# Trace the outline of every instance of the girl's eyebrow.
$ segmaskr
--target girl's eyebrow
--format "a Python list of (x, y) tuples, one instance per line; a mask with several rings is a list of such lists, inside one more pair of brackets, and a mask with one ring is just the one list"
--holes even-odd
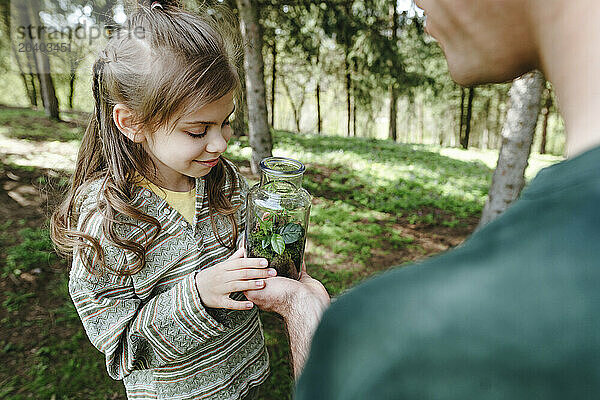
[[(184, 122), (181, 124), (188, 125), (215, 125), (219, 124), (218, 122), (210, 121), (186, 121), (188, 122)], [(224, 121), (225, 121), (234, 113), (235, 109), (235, 104), (232, 110), (225, 119)]]

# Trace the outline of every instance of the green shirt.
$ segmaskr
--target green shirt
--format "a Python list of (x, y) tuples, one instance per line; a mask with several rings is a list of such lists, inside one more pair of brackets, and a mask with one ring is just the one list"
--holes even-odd
[(598, 399), (600, 393), (600, 147), (584, 154), (541, 171), (514, 205), (496, 220), (474, 234), (459, 248), (417, 265), (395, 269), (363, 284), (338, 299), (325, 314), (314, 338), (310, 355), (297, 387), (296, 400), (407, 399), (561, 399)]
[[(156, 228), (150, 224), (117, 214), (117, 221), (138, 224), (146, 233), (121, 223), (116, 226), (119, 234), (148, 246), (145, 255), (146, 261), (142, 270), (130, 276), (119, 276), (109, 273), (96, 276), (88, 273), (75, 251), (69, 282), (69, 291), (87, 334), (93, 345), (105, 354), (107, 371), (112, 378), (123, 380), (129, 399), (187, 399), (238, 400), (266, 379), (270, 367), (257, 308), (244, 311), (204, 308), (195, 285), (195, 275), (198, 270), (211, 267), (229, 257), (233, 251), (221, 245), (215, 236), (210, 222), (208, 203), (203, 178), (196, 180), (196, 210), (192, 224), (160, 197), (147, 188), (134, 185), (131, 205), (158, 219), (161, 225), (160, 233), (151, 244), (146, 240)], [(114, 269), (132, 265), (136, 261), (133, 252), (119, 248), (108, 242), (101, 227), (104, 216), (94, 207), (102, 187), (102, 181), (94, 181), (80, 198), (78, 229), (100, 240), (108, 264)], [(225, 193), (229, 192), (233, 178), (239, 183), (232, 197), (232, 204), (241, 206), (235, 216), (241, 233), (245, 223), (245, 196), (248, 186), (237, 172), (235, 177), (228, 176)], [(231, 225), (225, 217), (215, 215), (216, 226), (226, 242), (231, 232)], [(242, 294), (234, 294), (237, 301)], [(83, 225), (86, 216), (90, 221)]]

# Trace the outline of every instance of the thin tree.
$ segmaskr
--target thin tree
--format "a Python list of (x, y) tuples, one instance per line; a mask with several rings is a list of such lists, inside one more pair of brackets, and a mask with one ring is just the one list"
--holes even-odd
[(262, 37), (256, 9), (252, 0), (236, 0), (237, 7), (240, 18), (240, 25), (242, 36), (246, 44), (244, 48), (244, 62), (246, 89), (248, 109), (249, 141), (252, 150), (251, 169), (254, 174), (258, 174), (260, 170), (259, 165), (263, 158), (272, 156), (272, 140), (268, 122), (265, 93), (264, 70), (264, 64), (262, 54)]
[(461, 145), (464, 149), (468, 149), (470, 137), (472, 121), (472, 112), (474, 96), (475, 92), (474, 88), (470, 87), (469, 90), (467, 109), (464, 134), (460, 139)]
[[(389, 89), (390, 100), (389, 123), (389, 138), (395, 142), (397, 141), (397, 92), (394, 83), (391, 83)], [(396, 0), (391, 0), (390, 8), (391, 20), (391, 39), (394, 46), (397, 42), (398, 20), (398, 16)]]
[(271, 91), (271, 121), (270, 123), (272, 128), (274, 128), (275, 103), (276, 87), (276, 79), (277, 63), (276, 65), (277, 57), (277, 42), (273, 37), (273, 42), (271, 47), (272, 59), (272, 68)]
[(459, 128), (458, 135), (459, 141), (461, 141), (463, 136), (464, 119), (465, 111), (465, 99), (466, 97), (465, 92), (465, 88), (461, 86), (460, 89), (461, 96), (460, 111)]
[(510, 98), (511, 104), (502, 133), (503, 140), (496, 169), (493, 175), (492, 183), (479, 225), (480, 228), (492, 221), (508, 208), (518, 197), (525, 183), (524, 173), (527, 166), (541, 105), (541, 96), (545, 81), (543, 76), (540, 72), (536, 71), (527, 74), (514, 82), (510, 92)]
[(301, 131), (300, 129), (301, 111), (305, 101), (305, 94), (304, 90), (300, 90), (300, 98), (295, 102), (294, 97), (291, 92), (288, 84), (282, 75), (280, 81), (288, 98), (288, 100), (292, 108), (295, 123), (296, 127), (296, 132), (300, 133)]
[(322, 123), (321, 108), (320, 99), (321, 93), (320, 78), (320, 74), (318, 73), (318, 69), (320, 66), (319, 62), (320, 56), (320, 42), (317, 47), (316, 56), (316, 67), (317, 71), (316, 78), (316, 94), (317, 116), (317, 130), (318, 134), (322, 134)]

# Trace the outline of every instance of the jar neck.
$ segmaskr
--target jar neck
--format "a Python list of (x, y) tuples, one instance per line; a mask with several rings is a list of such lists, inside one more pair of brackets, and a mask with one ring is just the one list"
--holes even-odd
[(291, 176), (287, 176), (275, 175), (267, 173), (263, 171), (261, 175), (260, 186), (264, 189), (268, 191), (275, 191), (283, 185), (292, 185), (296, 189), (302, 188), (303, 175)]
[(279, 157), (270, 157), (262, 160), (260, 164), (261, 172), (261, 176), (260, 185), (263, 190), (277, 192), (286, 192), (290, 190), (296, 190), (302, 187), (302, 181), (305, 167), (301, 162), (289, 158)]

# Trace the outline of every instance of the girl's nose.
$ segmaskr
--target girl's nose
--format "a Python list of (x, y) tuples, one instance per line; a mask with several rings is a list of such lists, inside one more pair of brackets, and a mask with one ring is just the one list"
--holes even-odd
[(222, 153), (226, 151), (227, 147), (227, 142), (222, 135), (220, 129), (209, 136), (209, 140), (206, 149), (207, 152), (214, 153)]

